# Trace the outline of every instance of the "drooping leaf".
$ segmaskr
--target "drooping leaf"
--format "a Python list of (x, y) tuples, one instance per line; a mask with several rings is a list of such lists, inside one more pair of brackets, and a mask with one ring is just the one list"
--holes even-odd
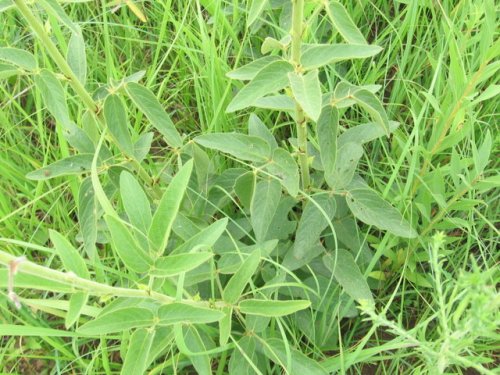
[(252, 0), (249, 12), (248, 11), (247, 22), (247, 27), (250, 27), (257, 19), (259, 17), (266, 6), (268, 2), (268, 0)]
[(338, 115), (338, 111), (331, 106), (325, 106), (322, 110), (320, 117), (317, 123), (318, 142), (320, 147), (320, 152), (321, 160), (324, 170), (325, 180), (331, 188), (335, 183), (334, 177), (337, 155), (337, 143)]
[(332, 185), (331, 186), (337, 189), (341, 189), (347, 186), (353, 180), (357, 165), (363, 154), (363, 148), (359, 144), (351, 142), (344, 143), (337, 149), (337, 162), (331, 178)]
[(270, 63), (260, 70), (258, 72), (252, 80), (243, 88), (239, 91), (227, 107), (226, 112), (230, 113), (252, 106), (256, 100), (265, 96), (266, 95), (280, 90), (287, 86), (288, 82), (287, 74), (294, 70), (291, 64), (285, 61), (276, 61)]
[(149, 273), (150, 275), (158, 277), (170, 277), (193, 270), (213, 257), (213, 253), (207, 252), (199, 252), (195, 253), (189, 253), (170, 255), (158, 258), (155, 262), (153, 267)]
[(111, 240), (118, 255), (128, 269), (138, 273), (144, 273), (149, 271), (153, 263), (152, 259), (149, 256), (143, 249), (134, 237), (123, 221), (113, 216), (106, 215), (104, 217), (111, 235)]
[(265, 140), (256, 137), (238, 133), (211, 133), (200, 135), (194, 139), (195, 142), (205, 147), (218, 150), (229, 154), (239, 159), (257, 162), (266, 162), (270, 157), (271, 151), (270, 147)]
[(80, 82), (81, 84), (85, 86), (87, 74), (87, 70), (86, 49), (85, 42), (81, 30), (78, 32), (72, 32), (69, 42), (68, 47), (66, 58), (68, 64), (73, 72)]
[(154, 136), (154, 132), (146, 132), (148, 133), (143, 133), (135, 143), (133, 147), (134, 148), (134, 152), (133, 156), (138, 162), (142, 162), (146, 157), (149, 153)]
[(57, 121), (66, 126), (70, 121), (64, 90), (60, 82), (52, 72), (46, 69), (42, 69), (38, 74), (34, 76), (36, 86), (40, 91), (48, 110)]
[(299, 183), (300, 179), (298, 167), (296, 161), (288, 151), (282, 148), (276, 148), (273, 153), (270, 161), (265, 165), (265, 169), (270, 173), (278, 178), (283, 186), (292, 197), (296, 197), (299, 191)]
[(249, 118), (248, 127), (249, 135), (263, 139), (268, 143), (272, 151), (278, 147), (276, 140), (270, 131), (264, 123), (259, 117), (252, 113)]
[(246, 286), (249, 282), (257, 269), (259, 265), (260, 261), (261, 252), (257, 249), (247, 257), (240, 267), (232, 277), (226, 285), (222, 294), (224, 301), (230, 304), (234, 304), (241, 296)]
[(359, 86), (353, 85), (345, 81), (342, 81), (337, 84), (333, 93), (325, 94), (323, 98), (323, 102), (335, 106), (337, 109), (346, 108), (356, 104), (356, 101), (353, 97), (354, 93), (359, 90), (364, 89), (374, 94), (378, 92), (381, 88), (381, 85), (365, 85)]
[(134, 226), (145, 234), (147, 234), (152, 220), (151, 208), (148, 199), (141, 186), (132, 174), (126, 171), (123, 171), (120, 176), (120, 193), (124, 207), (130, 222)]
[(159, 254), (162, 254), (167, 244), (175, 217), (176, 217), (189, 182), (193, 167), (193, 160), (191, 159), (181, 168), (172, 180), (164, 193), (152, 220), (148, 235), (150, 241), (153, 246), (153, 250)]
[(348, 193), (346, 199), (349, 207), (356, 218), (369, 225), (373, 225), (381, 229), (386, 230), (398, 236), (409, 238), (413, 238), (417, 236), (416, 232), (410, 225), (401, 215), (399, 211), (381, 197), (366, 185), (354, 180), (346, 189)]
[(361, 89), (354, 92), (353, 99), (368, 112), (375, 122), (385, 131), (386, 135), (390, 135), (390, 130), (389, 121), (386, 112), (381, 103), (378, 99), (373, 93), (365, 89)]
[[(349, 142), (356, 143), (361, 145), (386, 135), (385, 131), (379, 126), (375, 123), (367, 123), (352, 127), (348, 129), (338, 137), (338, 143), (339, 147)], [(398, 128), (400, 124), (394, 121), (389, 121), (389, 130), (391, 134)]]
[(120, 149), (128, 156), (133, 156), (133, 146), (130, 134), (128, 129), (129, 125), (125, 108), (119, 96), (115, 95), (108, 95), (104, 104), (104, 117), (106, 121), (107, 128), (116, 141)]
[(126, 91), (129, 96), (137, 107), (145, 114), (155, 128), (160, 132), (171, 147), (182, 147), (182, 140), (175, 126), (169, 116), (162, 107), (157, 99), (149, 89), (134, 82), (129, 82), (126, 86)]
[(315, 121), (317, 121), (320, 115), (322, 106), (321, 87), (318, 76), (318, 70), (314, 69), (306, 74), (298, 74), (294, 72), (288, 73), (288, 76), (293, 94), (295, 98), (302, 108), (308, 117)]
[(291, 314), (309, 307), (311, 303), (306, 300), (290, 300), (286, 301), (278, 300), (269, 300), (247, 299), (240, 302), (238, 306), (241, 313), (245, 314), (262, 316), (267, 317), (279, 317)]
[(37, 63), (33, 55), (29, 52), (21, 49), (9, 47), (0, 47), (0, 59), (9, 63), (30, 71), (37, 69)]
[(347, 11), (344, 7), (340, 2), (333, 0), (329, 0), (329, 6), (326, 7), (327, 14), (334, 26), (347, 42), (353, 44), (361, 44), (359, 45), (367, 44), (367, 42), (360, 31), (352, 20)]
[(277, 56), (267, 56), (254, 60), (248, 64), (241, 67), (230, 72), (225, 75), (231, 79), (240, 80), (252, 80), (256, 76), (258, 72), (271, 63), (277, 61), (282, 60)]
[(47, 166), (31, 172), (26, 175), (26, 178), (33, 180), (44, 180), (67, 175), (75, 175), (84, 173), (89, 171), (91, 167), (93, 156), (92, 154), (81, 154), (77, 155), (74, 155), (57, 161)]
[(121, 370), (121, 374), (126, 375), (140, 375), (144, 374), (149, 363), (148, 359), (156, 331), (151, 329), (144, 328), (140, 328), (131, 335), (126, 356)]
[(241, 203), (245, 208), (250, 209), (253, 195), (255, 190), (256, 180), (256, 174), (250, 171), (250, 172), (244, 174), (238, 177), (236, 181), (234, 186), (234, 190)]
[(352, 254), (345, 250), (339, 249), (333, 253), (324, 256), (323, 261), (327, 268), (331, 270), (338, 283), (342, 286), (345, 292), (350, 296), (356, 300), (366, 300), (373, 301), (373, 297), (367, 282), (356, 263)]
[(149, 309), (138, 307), (129, 307), (127, 308), (119, 309), (110, 313), (98, 316), (96, 319), (90, 321), (78, 328), (77, 332), (89, 335), (94, 335), (99, 336), (105, 334), (125, 331), (130, 329), (144, 327), (146, 328), (154, 326), (154, 315)]
[(265, 343), (257, 348), (260, 351), (277, 364), (284, 367), (285, 373), (292, 375), (326, 375), (329, 373), (316, 361), (309, 358), (300, 351), (290, 347), (287, 351), (287, 346), (281, 339), (271, 338), (265, 341)]
[(258, 244), (266, 240), (266, 235), (277, 208), (281, 195), (281, 186), (275, 179), (269, 179), (258, 182), (255, 189), (251, 204), (251, 222)]
[(205, 324), (219, 321), (224, 317), (224, 313), (218, 310), (195, 306), (183, 303), (173, 303), (169, 304), (165, 304), (158, 309), (158, 319), (159, 317), (158, 325), (162, 326), (167, 325), (171, 325), (180, 323), (191, 324)]
[(346, 60), (367, 58), (375, 55), (382, 51), (382, 48), (378, 46), (368, 45), (346, 44), (306, 44), (303, 48), (301, 59), (301, 63), (304, 68), (308, 70), (318, 68), (330, 64)]
[(306, 256), (308, 251), (319, 244), (321, 234), (328, 226), (335, 213), (336, 206), (334, 197), (330, 196), (327, 194), (318, 194), (312, 196), (310, 200), (305, 207), (298, 225), (295, 241), (293, 249), (293, 254), (295, 258), (300, 259)]

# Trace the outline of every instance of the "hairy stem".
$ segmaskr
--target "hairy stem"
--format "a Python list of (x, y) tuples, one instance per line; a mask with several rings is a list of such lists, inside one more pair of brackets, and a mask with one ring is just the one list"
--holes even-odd
[[(304, 190), (308, 188), (310, 184), (310, 179), (307, 148), (307, 121), (303, 109), (297, 101), (295, 103), (295, 115), (296, 119), (300, 169), (301, 171), (302, 187)], [(303, 16), (304, 0), (292, 0), (292, 32), (291, 55), (292, 61), (298, 71), (300, 71), (301, 49), (303, 26)]]

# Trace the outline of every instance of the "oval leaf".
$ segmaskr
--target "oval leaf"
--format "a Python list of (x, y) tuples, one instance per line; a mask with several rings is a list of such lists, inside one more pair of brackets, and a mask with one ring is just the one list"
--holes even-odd
[(150, 327), (154, 325), (154, 314), (149, 310), (144, 308), (134, 307), (130, 307), (114, 311), (111, 313), (102, 315), (93, 320), (86, 323), (77, 330), (78, 332), (83, 334), (100, 336), (100, 335), (128, 330), (133, 328), (146, 327)]
[(375, 55), (382, 51), (382, 48), (378, 46), (368, 45), (346, 44), (310, 44), (308, 45), (304, 45), (301, 60), (302, 65), (306, 70), (317, 68), (337, 62), (354, 59), (367, 58)]
[(212, 133), (199, 136), (194, 139), (195, 142), (205, 147), (218, 150), (229, 154), (239, 159), (257, 162), (264, 162), (269, 160), (271, 152), (269, 144), (264, 140), (260, 138), (238, 133)]
[(238, 306), (241, 313), (245, 314), (262, 316), (267, 317), (279, 317), (291, 314), (309, 307), (311, 303), (306, 300), (292, 300), (288, 301), (272, 300), (266, 300), (248, 299), (241, 302)]
[(133, 156), (134, 152), (133, 145), (129, 131), (129, 124), (125, 108), (119, 96), (115, 95), (108, 95), (104, 103), (104, 116), (108, 129), (115, 140), (120, 150), (128, 156)]
[(213, 254), (208, 252), (198, 252), (200, 253), (195, 253), (171, 255), (157, 259), (149, 274), (158, 277), (169, 277), (177, 275), (184, 272), (187, 272), (196, 268), (207, 261), (212, 258)]
[(161, 306), (158, 311), (158, 316), (159, 320), (158, 325), (169, 325), (181, 323), (196, 324), (202, 324), (216, 322), (222, 319), (225, 315), (224, 313), (218, 310), (194, 306), (182, 303), (174, 303)]
[(316, 122), (320, 116), (322, 104), (322, 100), (321, 87), (318, 76), (318, 70), (315, 69), (304, 75), (293, 72), (288, 74), (288, 76), (293, 94), (295, 98), (309, 118)]
[(120, 176), (120, 193), (124, 207), (130, 222), (134, 226), (145, 234), (148, 232), (152, 219), (151, 209), (149, 201), (144, 191), (133, 175), (126, 171), (123, 171)]
[(223, 294), (223, 298), (227, 303), (232, 304), (236, 302), (241, 296), (244, 290), (246, 285), (248, 284), (258, 267), (260, 262), (260, 250), (257, 249), (251, 254), (245, 260), (241, 266), (231, 278), (224, 289)]

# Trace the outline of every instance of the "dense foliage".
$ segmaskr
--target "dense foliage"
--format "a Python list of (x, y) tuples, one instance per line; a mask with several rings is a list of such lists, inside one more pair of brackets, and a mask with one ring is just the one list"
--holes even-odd
[(494, 372), (500, 301), (497, 291), (497, 202), (499, 180), (496, 172), (498, 68), (497, 18), (493, 1), (434, 2), (430, 0), (360, 3), (302, 0), (106, 2), (0, 0), (0, 78), (2, 82), (0, 167), (3, 195), (0, 199), (0, 303), (1, 367), (3, 372), (46, 373), (145, 373), (256, 374), (399, 373)]

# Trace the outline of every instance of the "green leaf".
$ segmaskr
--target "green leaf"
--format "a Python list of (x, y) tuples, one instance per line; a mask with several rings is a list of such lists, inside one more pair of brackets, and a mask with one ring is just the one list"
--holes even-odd
[(183, 303), (173, 303), (169, 304), (165, 304), (158, 309), (158, 316), (159, 320), (158, 325), (162, 326), (167, 325), (171, 325), (179, 323), (190, 324), (205, 324), (219, 321), (224, 317), (224, 313), (218, 310), (195, 306)]
[(35, 84), (41, 93), (48, 110), (56, 120), (65, 126), (70, 123), (70, 119), (66, 101), (64, 89), (59, 81), (51, 71), (44, 69), (42, 69), (39, 74), (34, 76)]
[(81, 335), (74, 332), (67, 331), (35, 326), (24, 325), (4, 324), (0, 324), (0, 331), (2, 334), (2, 336), (10, 336), (33, 337), (80, 337)]
[(78, 155), (73, 155), (55, 162), (47, 166), (31, 172), (26, 175), (26, 178), (33, 180), (45, 180), (61, 176), (82, 174), (89, 171), (91, 167), (93, 156), (92, 154), (80, 154)]
[(261, 70), (273, 62), (281, 60), (281, 58), (277, 56), (267, 56), (255, 60), (246, 65), (245, 65), (226, 74), (226, 76), (232, 79), (239, 80), (253, 80), (257, 73)]
[(18, 68), (9, 64), (0, 63), (0, 80), (7, 79), (12, 76), (18, 75), (20, 72)]
[(154, 127), (160, 132), (171, 147), (182, 147), (182, 140), (175, 126), (169, 116), (162, 107), (157, 99), (149, 89), (134, 82), (129, 82), (126, 86), (126, 91), (129, 96), (137, 107), (142, 111), (151, 122)]
[(97, 230), (98, 208), (96, 202), (95, 194), (93, 188), (91, 178), (87, 178), (81, 183), (78, 196), (78, 220), (83, 240), (84, 249), (91, 260), (95, 259), (95, 243), (97, 239)]
[(250, 209), (253, 195), (255, 190), (256, 180), (256, 174), (251, 171), (238, 177), (235, 182), (234, 190), (241, 203), (245, 208)]
[(300, 351), (293, 348), (288, 347), (281, 339), (271, 338), (265, 341), (261, 347), (260, 345), (257, 349), (265, 354), (269, 359), (283, 367), (286, 373), (290, 375), (327, 375), (328, 373), (318, 362), (309, 358)]
[(53, 16), (57, 19), (67, 27), (74, 32), (78, 32), (77, 26), (66, 13), (60, 4), (55, 0), (38, 0), (38, 3), (44, 8), (46, 12)]
[(271, 152), (270, 146), (265, 140), (256, 137), (238, 133), (211, 133), (199, 136), (194, 139), (195, 142), (205, 147), (218, 150), (229, 154), (239, 159), (257, 162), (264, 162), (269, 160)]
[(220, 220), (216, 221), (206, 228), (205, 228), (189, 238), (184, 243), (180, 245), (171, 252), (171, 254), (175, 254), (186, 253), (190, 251), (195, 248), (209, 248), (213, 247), (216, 242), (222, 234), (226, 229), (229, 220), (225, 218)]
[(123, 204), (128, 217), (131, 224), (144, 233), (147, 234), (152, 220), (151, 207), (148, 199), (142, 188), (133, 175), (126, 171), (123, 171), (120, 176), (120, 192)]
[(331, 188), (335, 183), (335, 177), (334, 173), (336, 164), (337, 154), (337, 132), (339, 120), (338, 111), (331, 106), (325, 106), (322, 110), (320, 117), (317, 123), (317, 136), (319, 144), (321, 160), (324, 170), (324, 176), (326, 181)]
[(259, 266), (261, 253), (259, 249), (257, 249), (248, 256), (245, 260), (241, 266), (231, 278), (225, 287), (222, 296), (224, 301), (230, 304), (234, 304), (241, 297), (246, 286), (250, 281)]
[(346, 108), (356, 104), (356, 101), (353, 97), (354, 93), (359, 90), (364, 89), (369, 91), (374, 94), (378, 92), (381, 88), (381, 85), (368, 85), (356, 86), (344, 81), (342, 81), (337, 84), (333, 93), (329, 93), (324, 95), (323, 102), (325, 103), (329, 103), (337, 108), (337, 109)]
[(83, 278), (89, 279), (90, 275), (84, 260), (81, 255), (71, 244), (68, 240), (59, 233), (53, 230), (49, 230), (49, 234), (51, 241), (54, 245), (57, 255), (58, 255), (67, 271), (70, 271)]
[(297, 230), (293, 250), (293, 254), (296, 259), (300, 259), (307, 256), (307, 253), (314, 247), (319, 244), (321, 233), (327, 228), (335, 213), (336, 205), (334, 197), (328, 195), (328, 194), (323, 193), (321, 194), (313, 195), (307, 203), (300, 219)]
[(367, 42), (362, 34), (350, 17), (348, 13), (344, 7), (339, 1), (331, 0), (328, 7), (326, 7), (326, 11), (331, 21), (334, 26), (347, 42), (353, 44), (361, 44), (359, 45), (367, 44)]
[(268, 143), (272, 151), (278, 147), (276, 140), (271, 132), (258, 116), (252, 113), (249, 118), (248, 127), (248, 132), (250, 136), (252, 136), (263, 139)]
[(269, 64), (259, 71), (249, 83), (239, 91), (227, 107), (226, 112), (230, 113), (252, 106), (256, 100), (268, 94), (281, 90), (288, 85), (288, 81), (287, 74), (294, 70), (291, 64), (285, 61), (276, 61)]
[(128, 156), (133, 156), (134, 151), (132, 142), (128, 127), (129, 125), (126, 110), (119, 96), (115, 95), (108, 95), (104, 103), (104, 116), (107, 127), (120, 149)]
[(154, 132), (148, 132), (140, 135), (139, 139), (134, 143), (134, 152), (133, 156), (138, 162), (142, 162), (146, 157), (149, 153), (154, 136)]
[(367, 282), (356, 263), (352, 254), (345, 250), (339, 249), (334, 253), (323, 256), (323, 261), (326, 266), (333, 274), (338, 283), (341, 285), (347, 294), (356, 300), (366, 300), (373, 301), (373, 297)]
[(255, 315), (267, 317), (279, 317), (295, 313), (296, 312), (308, 308), (310, 305), (310, 301), (304, 300), (291, 300), (287, 301), (275, 300), (269, 300), (247, 299), (240, 302), (238, 306), (241, 313), (244, 314)]
[(65, 318), (65, 326), (68, 330), (79, 318), (83, 309), (87, 303), (88, 297), (88, 293), (84, 292), (77, 292), (72, 294), (69, 301), (69, 308)]
[(224, 347), (227, 343), (231, 334), (232, 320), (232, 315), (233, 309), (231, 306), (227, 306), (223, 308), (223, 313), (225, 314), (224, 318), (219, 321), (219, 345)]
[(12, 0), (0, 0), (0, 13), (5, 11), (13, 7), (14, 7), (14, 2), (13, 4)]
[(0, 47), (0, 59), (9, 63), (17, 66), (24, 69), (31, 71), (35, 70), (37, 67), (37, 63), (34, 57), (31, 53), (21, 49), (9, 47)]
[(128, 269), (138, 273), (144, 273), (149, 271), (153, 262), (149, 256), (142, 248), (122, 220), (113, 216), (105, 215), (105, 220), (110, 232), (113, 245), (118, 255)]
[(176, 217), (189, 182), (193, 167), (193, 160), (191, 159), (182, 167), (174, 177), (165, 191), (153, 217), (148, 236), (150, 241), (153, 246), (153, 250), (160, 254), (164, 252), (169, 238), (173, 223)]
[(267, 179), (269, 180), (264, 180), (257, 183), (252, 199), (251, 206), (251, 222), (257, 242), (258, 243), (263, 243), (266, 239), (266, 235), (275, 213), (281, 197), (281, 186), (279, 182), (273, 179)]
[(371, 92), (365, 89), (361, 89), (353, 92), (353, 99), (368, 112), (375, 122), (385, 131), (386, 135), (390, 135), (390, 130), (389, 121), (386, 112), (381, 103), (375, 95)]
[[(338, 137), (338, 143), (339, 147), (349, 142), (356, 143), (361, 145), (367, 143), (383, 136), (387, 133), (379, 126), (375, 123), (371, 122), (372, 123), (368, 123), (355, 126), (348, 129), (342, 134)], [(392, 133), (398, 128), (400, 124), (394, 121), (389, 121), (389, 131)]]
[(72, 32), (69, 42), (68, 47), (66, 58), (68, 64), (73, 72), (80, 82), (81, 84), (85, 86), (87, 74), (87, 70), (86, 49), (85, 42), (81, 30), (78, 32)]
[(253, 106), (258, 108), (262, 108), (275, 110), (280, 111), (291, 112), (295, 111), (295, 105), (294, 100), (290, 97), (286, 95), (269, 95), (271, 96), (266, 96), (258, 99), (254, 102)]
[(77, 332), (84, 334), (99, 336), (110, 333), (120, 332), (134, 328), (147, 327), (152, 327), (154, 324), (154, 315), (149, 309), (137, 307), (129, 307), (127, 308), (120, 309), (107, 314), (101, 315), (78, 328)]
[(169, 277), (193, 270), (213, 257), (213, 253), (207, 252), (199, 252), (195, 253), (189, 253), (173, 255), (158, 258), (155, 262), (154, 266), (149, 273), (151, 275), (157, 277)]
[(257, 19), (261, 14), (264, 9), (268, 3), (268, 0), (252, 0), (251, 6), (249, 12), (248, 11), (247, 23), (247, 27), (250, 27)]
[(296, 197), (299, 191), (299, 183), (300, 179), (298, 167), (296, 161), (290, 153), (284, 149), (280, 148), (276, 148), (273, 153), (270, 161), (265, 166), (266, 171), (279, 178), (280, 182), (292, 197)]
[(331, 186), (337, 189), (341, 189), (348, 185), (353, 180), (357, 165), (363, 154), (363, 148), (359, 144), (351, 142), (342, 144), (338, 149), (337, 154), (337, 161), (331, 181), (333, 184)]
[(304, 69), (308, 70), (318, 68), (330, 64), (346, 60), (357, 59), (372, 57), (382, 51), (381, 47), (370, 45), (344, 44), (310, 44), (308, 45), (304, 45), (301, 59), (301, 63)]
[(315, 69), (304, 75), (293, 72), (289, 73), (288, 76), (293, 94), (295, 98), (309, 118), (316, 122), (320, 116), (322, 103), (321, 87), (318, 76), (318, 70)]
[(142, 328), (135, 331), (130, 338), (128, 345), (127, 353), (121, 370), (121, 374), (126, 375), (141, 375), (145, 373), (149, 363), (148, 359), (156, 331), (151, 329)]
[(347, 187), (347, 195), (346, 199), (349, 207), (356, 218), (369, 225), (373, 225), (381, 229), (386, 230), (396, 235), (407, 238), (415, 238), (418, 234), (401, 215), (397, 209), (384, 200), (374, 191), (367, 186), (355, 180)]
[(252, 375), (261, 373), (265, 373), (260, 370), (262, 359), (264, 359), (257, 349), (257, 344), (255, 336), (242, 336), (239, 341), (231, 356), (228, 369), (230, 375)]

